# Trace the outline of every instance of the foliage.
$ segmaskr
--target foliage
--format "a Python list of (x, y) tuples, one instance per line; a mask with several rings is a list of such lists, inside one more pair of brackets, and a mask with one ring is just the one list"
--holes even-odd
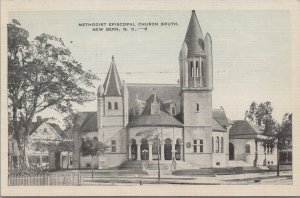
[[(73, 113), (73, 103), (82, 104), (91, 101), (95, 99), (95, 93), (86, 89), (93, 88), (93, 81), (99, 78), (90, 71), (84, 71), (82, 65), (72, 56), (70, 51), (64, 43), (62, 39), (44, 33), (36, 37), (33, 41), (29, 42), (29, 32), (20, 26), (21, 25), (18, 21), (14, 19), (11, 24), (8, 24), (8, 104), (11, 120), (13, 124), (12, 129), (20, 151), (22, 161), (25, 161), (26, 149), (22, 146), (27, 144), (28, 135), (33, 131), (30, 131), (33, 117), (46, 109), (50, 108), (55, 110), (63, 115), (69, 115)], [(22, 138), (25, 143), (22, 143)]]
[[(258, 125), (259, 126), (263, 126), (268, 127), (274, 125), (275, 122), (272, 117), (273, 107), (271, 106), (271, 102), (268, 101), (257, 104), (254, 100), (250, 105), (249, 109), (245, 112), (245, 119), (250, 121)], [(269, 129), (270, 128), (266, 129), (269, 130)]]
[(80, 147), (81, 155), (84, 156), (95, 156), (100, 153), (104, 153), (108, 148), (108, 146), (107, 146), (101, 142), (100, 142), (96, 139), (84, 138), (82, 142), (81, 149)]
[(61, 152), (65, 151), (66, 152), (72, 152), (74, 148), (74, 146), (73, 141), (63, 141), (59, 142), (56, 146), (56, 149), (54, 150)]
[(31, 176), (45, 174), (49, 174), (49, 171), (44, 169), (41, 167), (31, 165), (29, 166), (24, 166), (24, 164), (22, 165), (17, 168), (9, 169), (8, 174), (9, 175), (14, 175), (14, 176), (18, 175), (18, 176), (22, 175)]

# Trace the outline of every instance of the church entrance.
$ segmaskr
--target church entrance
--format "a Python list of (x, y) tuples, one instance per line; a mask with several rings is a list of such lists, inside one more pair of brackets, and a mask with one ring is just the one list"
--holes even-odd
[(234, 160), (234, 145), (231, 143), (229, 143), (229, 160)]
[(148, 140), (144, 138), (142, 141), (141, 148), (141, 160), (149, 160), (149, 147)]
[(175, 150), (176, 150), (175, 157), (176, 160), (181, 160), (181, 145), (180, 145), (182, 141), (181, 139), (177, 139), (176, 141)]
[(153, 160), (158, 160), (159, 156), (160, 158), (161, 159), (160, 155), (161, 153), (160, 148), (160, 144), (159, 146), (157, 141), (155, 141), (153, 142), (152, 151), (152, 156)]
[(134, 139), (132, 139), (131, 152), (131, 159), (133, 160), (137, 160), (137, 147), (136, 140)]
[(165, 141), (164, 148), (164, 152), (165, 160), (172, 160), (172, 140), (169, 138), (168, 137)]

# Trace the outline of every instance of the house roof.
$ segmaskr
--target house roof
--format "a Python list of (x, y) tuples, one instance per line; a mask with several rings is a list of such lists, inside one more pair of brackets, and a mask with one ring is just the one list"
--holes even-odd
[(63, 139), (73, 139), (73, 133), (72, 135), (73, 131), (72, 128), (67, 128), (61, 132), (60, 135)]
[(104, 91), (104, 95), (107, 96), (121, 96), (122, 94), (121, 90), (122, 88), (122, 84), (116, 66), (114, 59), (114, 57), (112, 57), (112, 61), (107, 75), (103, 85)]
[[(46, 122), (50, 119), (48, 118), (44, 118), (43, 120), (35, 122), (32, 122), (30, 126), (29, 127), (30, 134), (28, 135), (30, 135), (36, 131), (43, 123), (49, 124), (58, 134), (61, 134), (62, 132), (62, 130), (59, 125), (55, 124), (56, 123), (52, 123)], [(23, 136), (24, 132), (24, 130), (22, 127), (20, 131), (21, 136)], [(11, 127), (9, 127), (9, 134), (12, 134)]]
[(248, 121), (244, 120), (234, 120), (233, 123), (232, 127), (231, 127), (229, 132), (230, 138), (234, 138), (238, 139), (240, 138), (251, 139), (257, 137), (257, 135), (262, 135), (263, 133), (263, 132), (258, 126), (254, 125)]
[(196, 56), (205, 54), (204, 51), (204, 36), (203, 36), (201, 28), (196, 15), (195, 11), (193, 10), (187, 30), (184, 42), (187, 44), (188, 52), (187, 56), (188, 58)]
[(58, 124), (52, 123), (47, 123), (59, 134), (61, 134), (63, 131)]

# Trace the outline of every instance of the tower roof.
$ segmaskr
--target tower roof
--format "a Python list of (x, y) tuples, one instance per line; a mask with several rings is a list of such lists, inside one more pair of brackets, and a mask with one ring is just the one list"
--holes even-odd
[(185, 40), (184, 40), (187, 45), (188, 51), (187, 57), (193, 57), (198, 55), (204, 55), (204, 37), (199, 23), (195, 12), (193, 9), (192, 13), (188, 27), (185, 38)]
[(117, 70), (116, 65), (114, 61), (114, 56), (112, 56), (112, 59), (110, 67), (104, 83), (103, 85), (104, 91), (104, 95), (107, 96), (121, 96), (122, 94), (121, 90), (122, 86), (122, 84)]

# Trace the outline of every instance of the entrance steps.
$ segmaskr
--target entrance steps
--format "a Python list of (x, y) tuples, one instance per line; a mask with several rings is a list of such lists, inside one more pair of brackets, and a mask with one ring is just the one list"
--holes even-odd
[[(144, 160), (146, 161), (130, 161), (126, 162), (117, 168), (120, 170), (131, 170), (131, 169), (143, 171), (148, 173), (148, 175), (157, 175), (158, 169), (158, 160), (148, 161)], [(171, 174), (174, 167), (172, 167), (172, 161), (170, 160), (159, 161), (160, 165), (160, 169), (162, 176), (163, 174), (166, 175)], [(195, 167), (195, 166), (183, 161), (176, 161), (176, 163), (175, 170), (188, 169), (193, 169), (197, 168), (198, 169), (200, 167)]]
[(254, 165), (252, 163), (248, 163), (242, 160), (229, 160), (229, 162), (228, 166), (231, 167), (250, 167)]
[(269, 167), (265, 166), (259, 166), (257, 167), (263, 170), (269, 170)]

